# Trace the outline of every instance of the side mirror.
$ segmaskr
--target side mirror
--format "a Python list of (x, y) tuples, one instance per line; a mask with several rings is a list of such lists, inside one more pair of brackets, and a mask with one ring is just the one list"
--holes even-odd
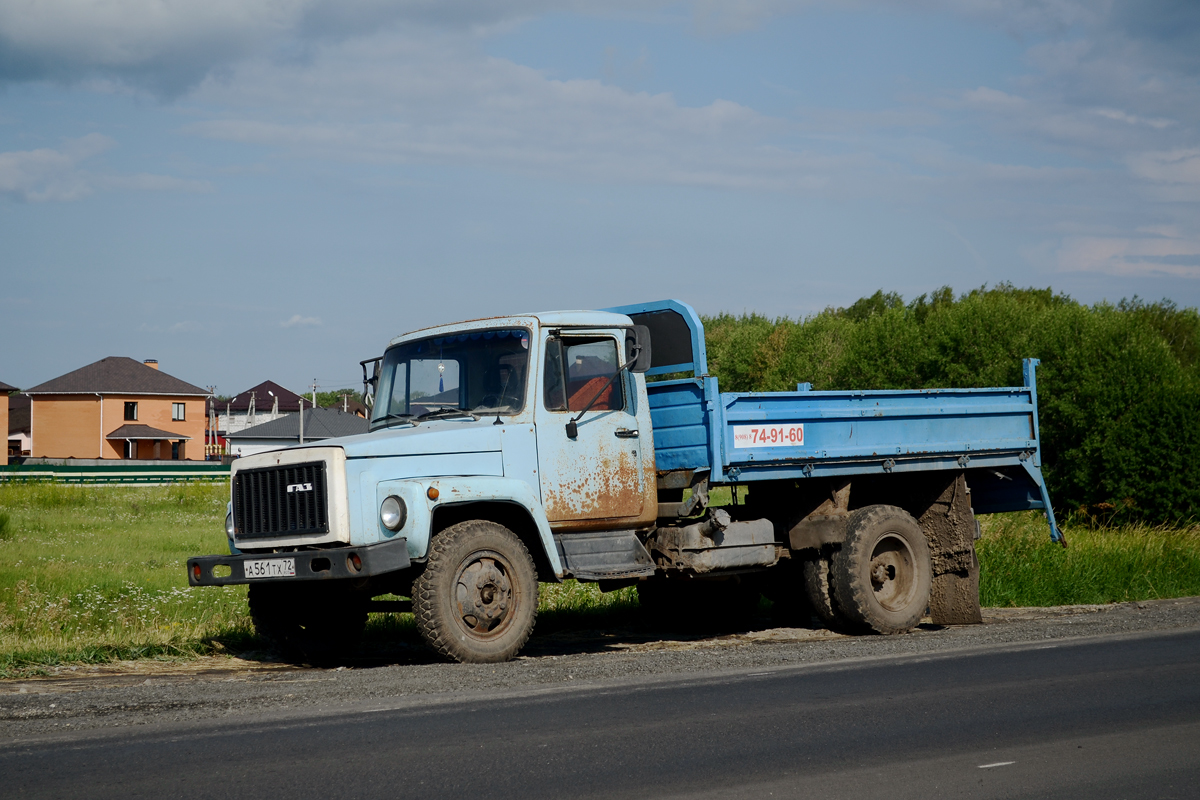
[[(374, 400), (374, 394), (377, 387), (381, 369), (382, 356), (372, 359), (368, 359), (359, 362), (363, 372), (363, 403), (369, 408), (373, 408)], [(367, 364), (373, 364), (373, 374), (368, 376)]]
[(635, 325), (625, 329), (625, 362), (630, 372), (635, 373), (644, 373), (651, 367), (651, 351), (650, 332), (648, 327), (643, 325)]

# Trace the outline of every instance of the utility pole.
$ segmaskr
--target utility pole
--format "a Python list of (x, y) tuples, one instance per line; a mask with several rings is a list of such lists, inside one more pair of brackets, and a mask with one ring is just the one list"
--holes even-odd
[(217, 450), (217, 434), (215, 396), (215, 385), (208, 387), (209, 393), (208, 404), (208, 415), (206, 435), (205, 459), (207, 460), (210, 456), (215, 455)]

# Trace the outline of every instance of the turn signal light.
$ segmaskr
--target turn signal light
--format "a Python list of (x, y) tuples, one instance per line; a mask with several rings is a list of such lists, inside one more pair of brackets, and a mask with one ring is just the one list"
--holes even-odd
[(360, 556), (356, 553), (350, 553), (347, 558), (347, 564), (351, 571), (356, 572), (360, 572), (362, 569), (362, 562)]
[(436, 500), (439, 496), (439, 491), (435, 486), (430, 486), (427, 491), (427, 495), (430, 500)]
[(201, 578), (201, 568), (199, 564), (193, 564), (192, 571), (193, 576), (195, 581), (199, 581)]

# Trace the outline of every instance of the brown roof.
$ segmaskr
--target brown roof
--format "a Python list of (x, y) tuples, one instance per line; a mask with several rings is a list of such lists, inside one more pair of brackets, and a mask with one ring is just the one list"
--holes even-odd
[(107, 435), (105, 439), (116, 440), (127, 440), (131, 439), (144, 440), (190, 440), (191, 437), (185, 436), (175, 432), (166, 431), (141, 424), (128, 424), (120, 427)]
[(26, 390), (30, 394), (64, 394), (87, 393), (117, 394), (194, 396), (208, 396), (207, 391), (130, 358), (108, 357)]
[(225, 410), (227, 404), (231, 412), (248, 412), (251, 395), (253, 393), (256, 413), (271, 412), (276, 396), (279, 400), (278, 412), (298, 412), (302, 401), (306, 409), (313, 407), (309, 400), (272, 381), (268, 380), (240, 393), (227, 402), (216, 402), (217, 412)]
[(19, 391), (16, 387), (12, 386), (0, 381), (0, 392), (8, 392)]

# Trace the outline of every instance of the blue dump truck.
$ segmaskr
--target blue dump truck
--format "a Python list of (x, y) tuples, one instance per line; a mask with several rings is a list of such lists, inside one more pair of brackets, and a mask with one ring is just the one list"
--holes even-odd
[[(370, 612), (412, 612), (423, 640), (446, 658), (475, 663), (511, 659), (534, 630), (539, 582), (588, 581), (608, 590), (634, 585), (646, 610), (682, 624), (747, 611), (765, 593), (778, 607), (848, 632), (895, 634), (912, 630), (926, 614), (938, 625), (979, 622), (976, 514), (1032, 509), (1045, 511), (1053, 540), (1061, 541), (1040, 467), (1035, 360), (1025, 360), (1021, 387), (906, 391), (814, 391), (802, 382), (794, 392), (722, 393), (707, 368), (702, 324), (690, 305), (669, 300), (596, 311), (566, 311), (481, 319), (416, 331), (393, 339), (382, 356), (361, 362), (372, 409), (369, 433), (240, 458), (233, 465), (226, 529), (230, 553), (188, 559), (189, 582), (195, 586), (249, 584), (248, 601), (256, 629), (301, 659), (335, 658), (354, 644)], [(709, 496), (716, 486), (731, 489), (733, 504), (710, 508)]]

